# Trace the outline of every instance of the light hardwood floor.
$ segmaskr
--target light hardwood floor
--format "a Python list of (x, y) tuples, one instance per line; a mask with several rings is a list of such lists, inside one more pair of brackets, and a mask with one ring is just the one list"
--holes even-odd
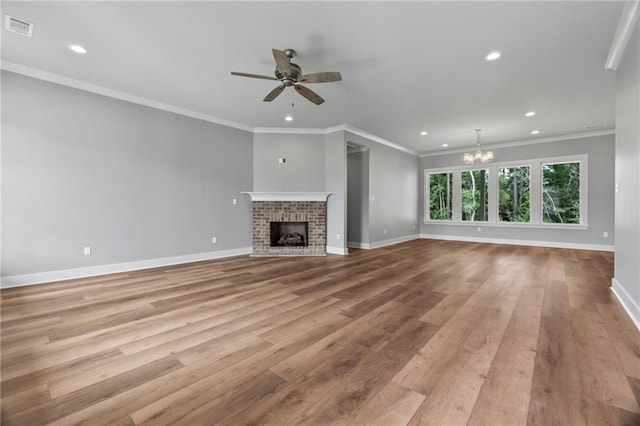
[(351, 250), (351, 255), (320, 258), (233, 258), (4, 290), (1, 294), (1, 400), (3, 425), (135, 424), (412, 425), (640, 425), (640, 335), (609, 288), (613, 270), (613, 253), (427, 240), (418, 240), (374, 250)]

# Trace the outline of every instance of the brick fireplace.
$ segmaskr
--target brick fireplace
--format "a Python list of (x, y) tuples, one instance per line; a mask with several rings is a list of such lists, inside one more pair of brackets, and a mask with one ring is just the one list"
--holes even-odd
[[(253, 222), (252, 229), (253, 251), (252, 256), (258, 257), (279, 256), (326, 256), (326, 234), (327, 198), (331, 193), (301, 193), (297, 192), (267, 193), (246, 192), (252, 197), (252, 212)], [(274, 236), (273, 229), (282, 229), (274, 224), (300, 224), (305, 228), (304, 244), (278, 245), (274, 241), (286, 241), (290, 240), (289, 236), (298, 238), (299, 233)]]

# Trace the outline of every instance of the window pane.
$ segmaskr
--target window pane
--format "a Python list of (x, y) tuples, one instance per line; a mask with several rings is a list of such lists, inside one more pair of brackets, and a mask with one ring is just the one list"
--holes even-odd
[(430, 194), (429, 198), (430, 202), (429, 215), (431, 220), (452, 220), (452, 191), (453, 175), (450, 171), (445, 173), (437, 173), (429, 174), (429, 188)]
[(521, 167), (498, 168), (499, 194), (498, 220), (502, 222), (530, 222), (530, 166), (519, 166)]
[(543, 164), (542, 168), (543, 192), (542, 215), (544, 223), (580, 223), (580, 162), (572, 162), (574, 163), (550, 164)]
[(462, 171), (462, 221), (488, 221), (488, 194), (489, 182), (488, 177), (489, 173), (488, 170), (475, 170), (471, 171)]

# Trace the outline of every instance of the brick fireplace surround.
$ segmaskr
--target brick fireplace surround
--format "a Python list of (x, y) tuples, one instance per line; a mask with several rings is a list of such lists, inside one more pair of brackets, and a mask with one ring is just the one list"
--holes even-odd
[[(326, 256), (326, 234), (327, 198), (330, 193), (248, 193), (252, 198), (252, 209), (253, 225), (252, 229), (253, 241), (253, 252), (251, 256), (258, 257), (285, 256)], [(270, 238), (270, 222), (308, 222), (308, 246), (280, 247), (271, 247)]]

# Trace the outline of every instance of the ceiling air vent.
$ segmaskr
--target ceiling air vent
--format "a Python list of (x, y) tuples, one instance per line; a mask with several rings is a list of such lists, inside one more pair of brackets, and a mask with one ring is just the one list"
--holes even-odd
[(27, 37), (32, 37), (34, 24), (28, 22), (14, 17), (6, 14), (6, 23), (5, 28), (9, 31), (14, 32)]

